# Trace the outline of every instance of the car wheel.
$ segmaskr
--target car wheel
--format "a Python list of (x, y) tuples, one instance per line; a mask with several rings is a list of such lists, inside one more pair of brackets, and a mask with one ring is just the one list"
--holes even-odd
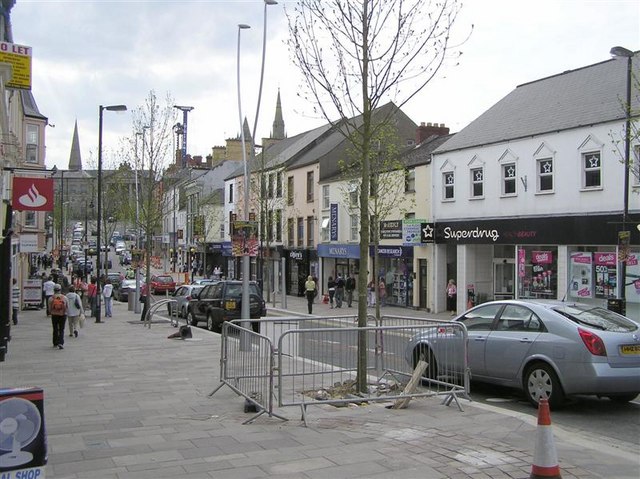
[(415, 368), (420, 360), (427, 362), (428, 364), (423, 377), (430, 379), (437, 379), (438, 375), (438, 367), (436, 359), (433, 353), (429, 347), (425, 346), (421, 346), (415, 349), (414, 356), (414, 361), (413, 366)]
[(526, 369), (524, 380), (524, 388), (527, 400), (537, 408), (540, 397), (547, 397), (550, 408), (556, 408), (560, 406), (564, 403), (564, 392), (557, 376), (552, 367), (547, 364), (542, 362), (537, 362)]
[(198, 322), (193, 313), (191, 310), (189, 310), (186, 316), (188, 324), (195, 327), (197, 326)]
[(610, 400), (616, 403), (621, 404), (627, 403), (635, 399), (640, 393), (640, 392), (634, 392), (636, 393), (624, 394), (608, 396)]

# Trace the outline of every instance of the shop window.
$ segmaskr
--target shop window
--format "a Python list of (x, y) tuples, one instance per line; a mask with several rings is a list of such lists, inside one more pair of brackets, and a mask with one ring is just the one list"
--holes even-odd
[(553, 162), (552, 158), (542, 158), (537, 160), (537, 192), (552, 192), (554, 188), (553, 175)]
[(330, 228), (329, 229), (330, 222), (330, 218), (326, 216), (325, 215), (322, 219), (321, 228), (322, 241), (325, 242), (329, 242), (329, 238)]
[(516, 175), (517, 171), (515, 163), (511, 163), (502, 165), (502, 196), (514, 196), (516, 193)]
[(405, 192), (415, 192), (415, 170), (414, 168), (410, 168), (405, 171)]
[(523, 298), (541, 298), (552, 299), (557, 298), (557, 248), (544, 249), (540, 247), (524, 247), (518, 249), (518, 258), (517, 256), (518, 268), (519, 296)]
[(454, 200), (454, 195), (455, 179), (454, 172), (450, 171), (451, 172), (443, 172), (443, 200)]
[(322, 188), (322, 200), (323, 204), (322, 205), (323, 209), (328, 209), (330, 206), (330, 185), (323, 185)]
[(600, 151), (593, 151), (582, 154), (583, 180), (583, 188), (588, 189), (599, 188), (602, 186), (601, 179), (601, 155)]
[(484, 181), (483, 168), (473, 168), (470, 170), (471, 174), (471, 197), (476, 199), (484, 197)]

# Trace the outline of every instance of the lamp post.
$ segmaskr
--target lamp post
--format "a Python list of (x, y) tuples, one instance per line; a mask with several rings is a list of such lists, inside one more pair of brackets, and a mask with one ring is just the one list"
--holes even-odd
[[(136, 164), (135, 173), (136, 205), (136, 248), (139, 254), (140, 246), (140, 239), (141, 233), (139, 211), (139, 195), (138, 172), (139, 167), (143, 171), (144, 160), (145, 140), (145, 134), (149, 126), (142, 126), (142, 132), (136, 132)], [(136, 286), (134, 296), (134, 313), (140, 313), (140, 266), (139, 261), (136, 263), (135, 274)], [(142, 135), (142, 151), (140, 165), (137, 164), (138, 159), (137, 152), (137, 139), (138, 135)]]
[[(624, 175), (624, 181), (623, 192), (624, 196), (622, 222), (622, 235), (627, 237), (627, 245), (622, 247), (628, 247), (628, 240), (630, 232), (627, 231), (627, 226), (629, 206), (629, 186), (630, 152), (631, 102), (632, 59), (634, 55), (632, 51), (620, 46), (615, 46), (610, 50), (610, 54), (615, 58), (627, 58), (626, 79), (625, 127)], [(625, 292), (627, 258), (622, 258), (618, 257), (619, 263), (620, 279), (618, 282), (618, 297), (621, 301), (621, 306), (623, 314), (626, 309), (626, 290)]]
[(127, 111), (126, 105), (114, 105), (106, 106), (99, 105), (99, 121), (98, 144), (98, 161), (97, 184), (97, 245), (98, 251), (96, 257), (97, 264), (96, 265), (97, 276), (96, 287), (97, 292), (96, 303), (96, 323), (101, 323), (100, 279), (100, 252), (102, 244), (101, 241), (101, 227), (102, 205), (102, 141), (103, 119), (103, 111)]

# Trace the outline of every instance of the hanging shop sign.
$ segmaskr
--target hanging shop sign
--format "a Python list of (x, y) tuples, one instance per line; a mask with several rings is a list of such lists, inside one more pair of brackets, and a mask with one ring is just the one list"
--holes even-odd
[(13, 176), (13, 186), (12, 205), (14, 210), (21, 211), (53, 211), (54, 199), (53, 178), (42, 178)]
[(389, 220), (387, 221), (380, 221), (380, 239), (401, 239), (403, 236), (403, 220)]
[(332, 203), (330, 206), (330, 241), (338, 241), (338, 204)]
[(422, 244), (421, 237), (421, 230), (424, 219), (405, 219), (402, 223), (402, 231), (403, 245), (408, 246), (418, 246)]

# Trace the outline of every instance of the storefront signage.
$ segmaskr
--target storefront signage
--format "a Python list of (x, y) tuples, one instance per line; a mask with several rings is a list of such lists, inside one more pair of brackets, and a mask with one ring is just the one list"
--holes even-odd
[(593, 254), (595, 273), (595, 297), (604, 299), (615, 298), (617, 294), (617, 290), (616, 286), (617, 282), (617, 277), (616, 256), (615, 252), (597, 252)]
[(593, 296), (593, 289), (592, 278), (593, 274), (592, 269), (592, 253), (577, 252), (570, 255), (570, 273), (569, 296), (576, 298), (589, 298)]
[(402, 223), (402, 232), (403, 244), (407, 246), (412, 246), (414, 245), (419, 246), (421, 243), (421, 228), (424, 220), (418, 219), (405, 219)]
[[(589, 216), (570, 216), (535, 218), (511, 218), (487, 220), (440, 222), (436, 223), (435, 243), (468, 244), (519, 244), (523, 245), (562, 244), (614, 245), (618, 244), (618, 232), (616, 226), (620, 221), (620, 215), (593, 215)], [(640, 244), (640, 233), (635, 228), (630, 231), (629, 245)], [(633, 213), (629, 215), (628, 223), (640, 223), (640, 214)]]
[[(378, 245), (378, 257), (383, 258), (401, 258), (399, 257), (412, 258), (413, 256), (413, 247), (401, 246), (396, 246)], [(369, 253), (372, 258), (374, 255), (374, 245), (370, 245)]]
[(54, 197), (53, 178), (48, 178), (26, 177), (13, 176), (13, 190), (12, 205), (15, 211), (53, 211), (54, 201)]
[(338, 204), (332, 203), (330, 206), (330, 241), (338, 241)]
[(401, 239), (403, 235), (403, 222), (400, 220), (395, 220), (391, 221), (380, 221), (380, 239)]
[(289, 251), (289, 258), (294, 260), (301, 261), (303, 260), (303, 252), (299, 250), (291, 250), (293, 251)]
[(322, 244), (318, 246), (318, 257), (343, 258), (351, 258), (358, 259), (360, 258), (359, 245), (336, 245)]
[(9, 63), (12, 67), (12, 76), (5, 86), (8, 88), (17, 88), (31, 90), (32, 58), (32, 48), (28, 46), (4, 42), (0, 42), (0, 63)]
[(35, 234), (21, 234), (19, 237), (20, 252), (25, 253), (31, 253), (38, 252), (38, 236)]
[(421, 238), (421, 243), (434, 243), (435, 239), (435, 227), (434, 223), (430, 223), (423, 222), (421, 225), (421, 232), (420, 230)]

